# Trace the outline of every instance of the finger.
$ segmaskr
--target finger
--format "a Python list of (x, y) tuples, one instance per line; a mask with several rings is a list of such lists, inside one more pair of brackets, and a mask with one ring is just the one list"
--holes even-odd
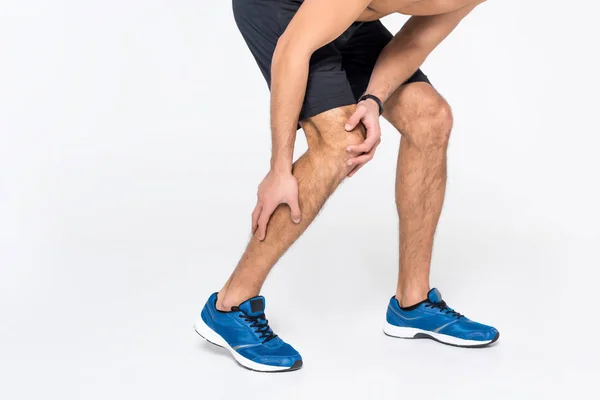
[(256, 231), (258, 224), (258, 220), (262, 209), (262, 205), (258, 200), (255, 208), (252, 213), (252, 233), (254, 234)]
[(371, 115), (366, 115), (362, 122), (365, 127), (366, 131), (366, 137), (365, 141), (361, 144), (355, 146), (351, 146), (347, 149), (350, 152), (364, 153), (370, 151), (376, 143), (380, 140), (381, 136), (381, 132), (379, 123), (379, 119), (374, 117)]
[(260, 216), (258, 220), (258, 236), (260, 241), (264, 240), (266, 236), (266, 230), (268, 222), (274, 210), (274, 207), (272, 207), (265, 205), (262, 209)]
[(350, 131), (354, 129), (365, 115), (366, 109), (362, 107), (357, 107), (357, 108), (350, 118), (348, 120), (345, 126), (346, 131)]
[(300, 222), (301, 218), (301, 211), (299, 205), (298, 197), (299, 196), (295, 195), (288, 202), (291, 212), (291, 217), (293, 222), (297, 224)]
[(356, 166), (349, 172), (348, 177), (351, 177), (356, 174), (356, 172), (362, 168), (365, 164), (361, 164)]
[[(375, 144), (370, 151), (361, 154), (357, 157), (348, 160), (347, 163), (348, 166), (355, 166), (351, 169), (353, 170), (358, 168), (365, 163), (371, 160), (374, 156), (376, 150), (381, 141), (382, 140), (378, 140)], [(350, 174), (349, 172), (349, 176), (351, 176)], [(352, 175), (354, 174), (353, 172)]]
[(347, 162), (348, 166), (358, 166), (372, 160), (373, 156), (373, 152), (370, 152), (357, 157), (352, 159)]
[(364, 142), (358, 145), (349, 147), (348, 151), (354, 152), (359, 154), (364, 153), (370, 152), (380, 141), (380, 133), (367, 130), (367, 137)]
[[(367, 157), (367, 161), (355, 165), (351, 170), (348, 175), (348, 177), (351, 177), (355, 175), (357, 171), (361, 169), (365, 164), (373, 158), (376, 150), (381, 141), (382, 140), (378, 140), (370, 152), (366, 153), (361, 157)], [(350, 160), (351, 163), (354, 160)]]

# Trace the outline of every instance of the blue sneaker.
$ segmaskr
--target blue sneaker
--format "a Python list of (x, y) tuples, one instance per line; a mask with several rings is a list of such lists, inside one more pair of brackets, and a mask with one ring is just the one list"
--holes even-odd
[(427, 299), (410, 307), (401, 308), (395, 296), (391, 298), (387, 311), (384, 333), (389, 336), (403, 338), (429, 338), (445, 344), (461, 347), (484, 347), (498, 340), (500, 334), (495, 328), (472, 321), (448, 307), (442, 299), (440, 292), (434, 288), (429, 291)]
[(211, 343), (227, 349), (239, 364), (251, 370), (263, 372), (273, 372), (290, 371), (300, 369), (303, 364), (301, 356), (294, 348), (275, 335), (269, 326), (264, 314), (265, 306), (265, 298), (261, 296), (254, 297), (242, 303), (228, 312), (223, 312), (216, 309), (217, 292), (210, 296), (201, 313), (201, 318), (195, 325), (196, 332), (202, 337)]

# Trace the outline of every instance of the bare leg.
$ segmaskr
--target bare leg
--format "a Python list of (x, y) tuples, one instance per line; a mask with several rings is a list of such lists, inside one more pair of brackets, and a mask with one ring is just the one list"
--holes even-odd
[(452, 124), (452, 115), (449, 105), (428, 83), (412, 83), (398, 89), (386, 103), (386, 111), (384, 115), (402, 135), (397, 165), (396, 188), (396, 202), (400, 223), (400, 260), (399, 277), (396, 295), (402, 306), (409, 306), (424, 300), (429, 289), (429, 276), (434, 236), (444, 200), (446, 184), (446, 152)]
[(299, 224), (292, 223), (287, 205), (280, 205), (272, 215), (268, 224), (266, 238), (262, 242), (258, 240), (258, 235), (253, 236), (246, 250), (230, 278), (219, 293), (217, 307), (221, 310), (227, 310), (258, 294), (270, 270), (289, 247), (304, 231), (314, 219), (326, 200), (334, 191), (349, 171), (345, 161), (355, 155), (345, 152), (348, 145), (361, 143), (364, 139), (364, 133), (360, 129), (347, 133), (343, 127), (354, 110), (354, 106), (347, 106), (322, 113), (301, 123), (307, 138), (309, 150), (294, 163), (293, 174), (297, 179), (299, 187), (299, 202), (303, 218)]

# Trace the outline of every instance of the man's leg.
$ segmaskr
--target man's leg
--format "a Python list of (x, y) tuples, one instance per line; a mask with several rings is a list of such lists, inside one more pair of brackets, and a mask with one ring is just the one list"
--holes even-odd
[(400, 87), (386, 103), (384, 116), (402, 135), (397, 165), (396, 188), (396, 202), (400, 223), (400, 267), (396, 297), (403, 307), (412, 305), (425, 299), (429, 290), (429, 275), (434, 236), (444, 200), (446, 184), (446, 152), (452, 124), (452, 114), (449, 105), (432, 86), (422, 81)]
[(299, 187), (299, 202), (303, 218), (299, 224), (292, 223), (287, 205), (280, 205), (272, 215), (268, 224), (266, 239), (261, 242), (256, 234), (252, 237), (246, 250), (233, 273), (218, 295), (217, 308), (223, 311), (228, 310), (246, 300), (259, 294), (261, 288), (270, 270), (289, 247), (304, 231), (314, 219), (326, 200), (334, 191), (349, 171), (346, 161), (355, 155), (346, 152), (347, 145), (363, 143), (365, 133), (358, 128), (351, 132), (345, 132), (344, 125), (356, 106), (345, 106), (325, 112), (301, 122), (302, 127), (307, 137), (308, 151), (294, 163), (293, 174), (297, 179)]

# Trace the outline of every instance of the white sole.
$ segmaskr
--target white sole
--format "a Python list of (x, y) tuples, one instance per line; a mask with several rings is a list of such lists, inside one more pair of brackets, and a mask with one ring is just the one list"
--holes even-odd
[(278, 372), (290, 370), (293, 367), (287, 367), (273, 366), (257, 363), (246, 358), (231, 348), (225, 340), (217, 333), (213, 330), (200, 318), (194, 326), (195, 331), (203, 338), (211, 343), (224, 348), (228, 350), (239, 364), (251, 370), (262, 372)]
[(384, 333), (389, 336), (400, 338), (412, 339), (413, 338), (430, 338), (439, 342), (450, 345), (464, 347), (481, 347), (486, 346), (496, 341), (499, 337), (499, 334), (491, 340), (485, 341), (468, 340), (434, 332), (416, 328), (404, 327), (400, 327), (390, 324), (386, 321), (383, 328)]

